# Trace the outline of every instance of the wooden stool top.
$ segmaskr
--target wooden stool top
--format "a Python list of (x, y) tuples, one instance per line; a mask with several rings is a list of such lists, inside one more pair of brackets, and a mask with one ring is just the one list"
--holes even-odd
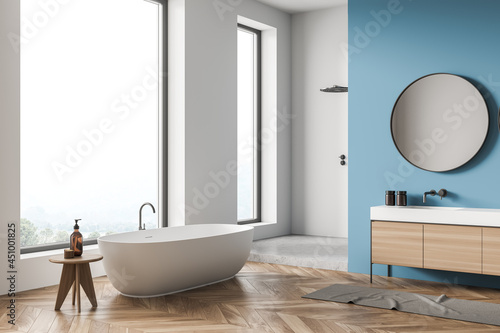
[(98, 254), (82, 254), (81, 256), (77, 256), (73, 258), (65, 259), (63, 254), (55, 256), (49, 258), (49, 261), (53, 263), (64, 264), (81, 264), (99, 261), (103, 259), (103, 256)]

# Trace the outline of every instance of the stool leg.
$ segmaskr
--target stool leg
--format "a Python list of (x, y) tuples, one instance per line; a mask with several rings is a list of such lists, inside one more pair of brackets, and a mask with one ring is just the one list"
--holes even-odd
[(74, 281), (72, 289), (72, 305), (75, 305), (75, 301), (76, 289), (76, 281)]
[(97, 303), (95, 291), (92, 278), (90, 267), (88, 263), (80, 265), (80, 275), (81, 279), (80, 282), (89, 300), (93, 307), (97, 307)]
[(75, 267), (75, 277), (76, 295), (77, 305), (78, 309), (78, 313), (82, 312), (81, 311), (80, 292), (80, 273), (79, 264), (76, 264)]
[(55, 306), (55, 310), (60, 310), (61, 307), (72, 285), (75, 280), (75, 272), (74, 265), (68, 264), (63, 264), (63, 267), (59, 287)]

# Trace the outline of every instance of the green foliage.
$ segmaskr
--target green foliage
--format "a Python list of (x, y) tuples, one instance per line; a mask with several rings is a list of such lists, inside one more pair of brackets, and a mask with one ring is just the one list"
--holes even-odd
[(31, 246), (39, 244), (39, 236), (37, 232), (38, 228), (30, 221), (26, 219), (21, 219), (20, 228), (20, 246), (22, 247)]
[(97, 231), (93, 231), (95, 232), (91, 232), (87, 237), (90, 239), (95, 239), (100, 237), (100, 233)]
[[(58, 226), (54, 227), (50, 224), (44, 223), (43, 227), (39, 226), (37, 227), (32, 221), (22, 217), (20, 225), (20, 247), (34, 246), (38, 246), (47, 244), (64, 242), (69, 244), (71, 231), (60, 230), (59, 228), (63, 228), (65, 226)], [(88, 239), (96, 239), (100, 237), (101, 233), (97, 231), (99, 226), (97, 224), (92, 226), (92, 228), (82, 231), (89, 232), (87, 236), (84, 236)], [(117, 231), (107, 231), (103, 234), (108, 235), (115, 233)]]
[(54, 235), (54, 231), (50, 228), (46, 228), (40, 232), (39, 237), (39, 243), (42, 244), (46, 244), (51, 242)]
[(70, 234), (66, 231), (58, 231), (54, 238), (53, 237), (53, 242), (67, 242), (69, 243)]

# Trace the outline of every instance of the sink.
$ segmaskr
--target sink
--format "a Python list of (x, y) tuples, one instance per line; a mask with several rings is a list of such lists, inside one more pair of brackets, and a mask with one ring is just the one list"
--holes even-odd
[(458, 207), (449, 207), (431, 206), (407, 206), (405, 207), (398, 207), (396, 208), (403, 209), (417, 209), (436, 210), (446, 210), (453, 211), (465, 209), (466, 208)]
[(500, 227), (500, 209), (467, 208), (461, 207), (418, 206), (375, 206), (370, 209), (371, 220), (404, 222), (425, 223), (447, 224), (460, 225), (485, 226)]

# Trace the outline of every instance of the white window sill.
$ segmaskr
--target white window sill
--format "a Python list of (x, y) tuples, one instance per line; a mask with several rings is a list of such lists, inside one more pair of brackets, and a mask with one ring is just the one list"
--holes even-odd
[(258, 227), (274, 225), (277, 223), (275, 222), (258, 222), (256, 223), (244, 224), (248, 226)]
[[(63, 249), (55, 249), (57, 250), (43, 251), (38, 252), (23, 254), (21, 254), (20, 259), (23, 260), (27, 259), (44, 258), (48, 258), (55, 255), (62, 254), (63, 254)], [(90, 245), (84, 246), (84, 253), (99, 253), (99, 249), (97, 244), (94, 244)]]

